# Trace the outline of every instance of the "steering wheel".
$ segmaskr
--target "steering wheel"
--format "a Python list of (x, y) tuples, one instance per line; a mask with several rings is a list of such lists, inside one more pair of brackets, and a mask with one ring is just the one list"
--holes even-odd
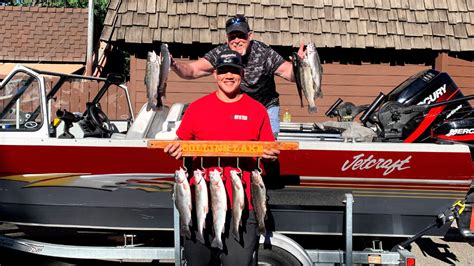
[(88, 106), (87, 110), (89, 115), (91, 119), (90, 119), (93, 125), (99, 128), (103, 133), (107, 134), (107, 136), (110, 136), (114, 131), (113, 127), (110, 121), (106, 115), (101, 109), (99, 104), (88, 104)]

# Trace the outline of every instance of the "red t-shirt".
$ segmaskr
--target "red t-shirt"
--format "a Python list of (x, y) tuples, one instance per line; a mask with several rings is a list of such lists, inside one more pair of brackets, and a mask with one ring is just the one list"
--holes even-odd
[[(266, 110), (263, 105), (245, 94), (242, 94), (242, 98), (236, 102), (228, 103), (221, 101), (217, 96), (216, 91), (193, 102), (186, 110), (180, 125), (176, 133), (179, 138), (183, 140), (229, 140), (252, 141), (274, 141), (274, 137), (272, 132), (268, 115)], [(239, 165), (243, 172), (242, 182), (244, 187), (249, 209), (253, 209), (250, 198), (250, 171), (257, 168), (256, 160), (247, 158), (240, 158)], [(220, 166), (224, 169), (223, 179), (227, 192), (229, 202), (232, 204), (232, 194), (231, 179), (229, 175), (230, 169), (235, 168), (237, 163), (235, 158), (221, 158)], [(218, 165), (215, 158), (206, 158), (203, 164), (204, 167), (211, 170)], [(201, 161), (198, 157), (194, 162), (194, 168), (201, 167)], [(191, 184), (195, 181), (192, 179)]]

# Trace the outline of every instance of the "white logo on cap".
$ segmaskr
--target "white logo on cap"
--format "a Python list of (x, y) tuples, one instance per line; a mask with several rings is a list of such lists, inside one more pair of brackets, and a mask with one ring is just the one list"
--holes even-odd
[(232, 53), (228, 53), (230, 54), (222, 54), (221, 57), (225, 58), (227, 60), (232, 60), (230, 59), (236, 57), (236, 55)]

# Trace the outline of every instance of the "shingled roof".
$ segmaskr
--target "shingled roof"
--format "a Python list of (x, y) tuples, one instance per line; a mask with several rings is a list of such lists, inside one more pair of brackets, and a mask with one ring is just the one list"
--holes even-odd
[(189, 0), (185, 1), (169, 0), (110, 0), (101, 39), (107, 41), (124, 41), (128, 43), (150, 43), (157, 41), (189, 44), (194, 42), (216, 44), (225, 42), (224, 24), (227, 19), (236, 14), (245, 14), (249, 19), (250, 24), (257, 38), (271, 45), (298, 46), (300, 39), (315, 42), (318, 47), (364, 48), (371, 47), (378, 48), (447, 50), (452, 51), (474, 51), (474, 0), (264, 0), (260, 1), (252, 0)]
[(57, 8), (23, 7), (0, 6), (0, 61), (33, 62), (51, 62), (84, 63), (86, 58), (87, 38), (87, 9)]

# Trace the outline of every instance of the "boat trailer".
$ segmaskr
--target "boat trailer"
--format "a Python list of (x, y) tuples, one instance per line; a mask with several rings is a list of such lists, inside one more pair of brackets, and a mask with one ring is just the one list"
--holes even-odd
[[(146, 247), (134, 242), (134, 235), (124, 235), (125, 240), (123, 246), (87, 246), (65, 245), (42, 242), (10, 236), (8, 234), (0, 235), (0, 246), (33, 254), (61, 258), (98, 260), (128, 262), (146, 262), (157, 261), (170, 263), (174, 261), (176, 265), (181, 265), (182, 257), (181, 239), (179, 231), (179, 213), (174, 207), (174, 247)], [(328, 265), (379, 264), (402, 265), (415, 265), (415, 256), (405, 249), (406, 245), (399, 245), (390, 251), (384, 250), (380, 246), (360, 251), (354, 251), (352, 244), (353, 237), (352, 232), (352, 210), (354, 202), (352, 194), (347, 193), (344, 202), (345, 208), (345, 250), (333, 250), (305, 249), (293, 240), (277, 232), (269, 232), (266, 237), (260, 236), (260, 244), (283, 249), (291, 253), (303, 265)]]

